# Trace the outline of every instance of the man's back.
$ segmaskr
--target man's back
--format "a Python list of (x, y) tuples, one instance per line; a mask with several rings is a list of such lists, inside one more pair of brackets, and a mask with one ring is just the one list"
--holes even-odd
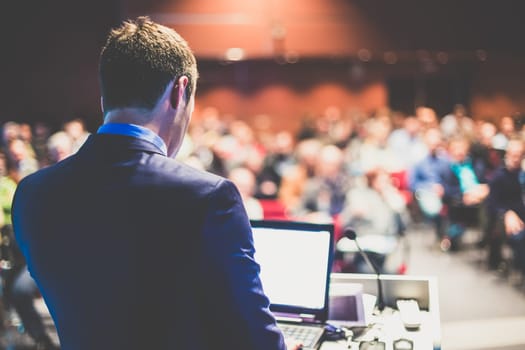
[(196, 171), (164, 156), (149, 142), (130, 137), (111, 135), (93, 135), (77, 154), (63, 162), (29, 177), (21, 183), (14, 202), (15, 230), (31, 271), (41, 289), (55, 321), (63, 349), (209, 349), (214, 348), (275, 349), (283, 347), (281, 335), (276, 329), (258, 278), (258, 266), (253, 260), (253, 245), (248, 220), (237, 192), (231, 184), (218, 177)]

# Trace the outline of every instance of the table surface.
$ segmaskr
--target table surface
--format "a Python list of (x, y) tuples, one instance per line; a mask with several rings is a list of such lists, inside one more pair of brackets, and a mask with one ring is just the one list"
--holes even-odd
[(354, 341), (348, 341), (344, 340), (336, 341), (324, 341), (320, 350), (339, 350), (344, 349), (359, 350), (359, 342), (363, 340), (368, 341), (376, 339), (385, 342), (385, 350), (393, 350), (393, 342), (401, 338), (413, 341), (413, 350), (431, 350), (438, 347), (433, 344), (434, 334), (434, 318), (426, 311), (421, 311), (421, 326), (416, 330), (407, 330), (402, 323), (399, 312), (393, 309), (387, 308), (379, 315), (374, 315), (370, 318), (369, 327), (362, 332)]

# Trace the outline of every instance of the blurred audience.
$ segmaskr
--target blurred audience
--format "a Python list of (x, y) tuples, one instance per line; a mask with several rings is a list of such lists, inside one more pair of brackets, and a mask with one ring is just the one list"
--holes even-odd
[[(524, 126), (510, 116), (503, 116), (497, 121), (471, 120), (464, 105), (455, 105), (451, 113), (440, 118), (432, 108), (425, 106), (417, 107), (412, 115), (391, 112), (387, 107), (369, 114), (332, 105), (327, 107), (320, 113), (306, 115), (298, 131), (283, 130), (267, 115), (245, 120), (223, 114), (215, 107), (198, 108), (177, 159), (191, 166), (229, 178), (238, 188), (250, 219), (287, 219), (318, 222), (332, 222), (336, 227), (336, 240), (341, 238), (343, 228), (350, 226), (362, 237), (381, 237), (364, 247), (372, 253), (372, 260), (382, 268), (389, 253), (384, 244), (391, 239), (397, 243), (411, 219), (420, 220), (422, 216), (433, 225), (439, 246), (444, 251), (453, 251), (461, 248), (465, 230), (472, 225), (481, 233), (480, 247), (488, 250), (487, 265), (496, 270), (506, 261), (502, 249), (507, 245), (511, 248), (513, 267), (525, 276), (525, 165)], [(18, 182), (32, 172), (64, 160), (79, 150), (89, 135), (83, 120), (79, 118), (68, 120), (59, 131), (42, 122), (31, 124), (9, 120), (2, 125), (0, 144), (0, 266), (11, 266), (12, 270), (2, 272), (3, 294), (6, 306), (16, 309), (26, 329), (42, 349), (55, 349), (34, 306), (34, 298), (38, 291), (13, 243), (10, 211), (12, 198)], [(355, 262), (358, 271), (366, 271), (364, 263), (357, 256)], [(411, 217), (407, 208), (417, 208), (417, 217)]]
[[(388, 233), (401, 231), (408, 222), (407, 205), (416, 220), (424, 216), (433, 224), (442, 249), (459, 248), (466, 225), (476, 225), (482, 232), (482, 243), (488, 243), (490, 265), (494, 266), (500, 259), (499, 254), (502, 244), (512, 244), (518, 262), (521, 258), (520, 234), (515, 232), (524, 222), (519, 213), (502, 215), (502, 199), (520, 200), (517, 179), (525, 177), (509, 163), (517, 148), (515, 119), (505, 115), (496, 123), (471, 119), (463, 105), (454, 105), (453, 112), (439, 119), (435, 111), (427, 106), (418, 107), (409, 117), (383, 108), (369, 115), (353, 109), (345, 110), (333, 105), (325, 108), (319, 115), (309, 114), (296, 134), (283, 130), (268, 115), (254, 116), (251, 123), (222, 113), (214, 107), (197, 108), (184, 145), (177, 156), (179, 160), (195, 167), (228, 177), (237, 184), (251, 219), (260, 219), (272, 212), (281, 218), (334, 222), (339, 230), (346, 225), (352, 225), (362, 232)], [(28, 124), (11, 121), (2, 124), (1, 145), (8, 165), (2, 171), (1, 191), (7, 191), (27, 174), (65, 159), (76, 152), (89, 135), (82, 119), (72, 119), (63, 124), (62, 130), (55, 130), (43, 123)], [(501, 194), (511, 182), (513, 197)], [(497, 235), (499, 225), (507, 225), (504, 235)], [(489, 210), (483, 215), (487, 195)], [(514, 180), (505, 182), (505, 175)]]

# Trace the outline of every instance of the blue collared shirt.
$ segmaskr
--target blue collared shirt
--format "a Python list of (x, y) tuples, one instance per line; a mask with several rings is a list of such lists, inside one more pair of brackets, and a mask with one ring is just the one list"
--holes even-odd
[(439, 154), (435, 155), (430, 154), (415, 165), (410, 174), (410, 187), (412, 191), (425, 190), (431, 189), (435, 184), (439, 184), (443, 185), (444, 181), (444, 176), (450, 167), (450, 163), (447, 158)]
[(118, 135), (129, 136), (141, 139), (149, 142), (153, 144), (161, 151), (163, 155), (167, 156), (167, 148), (165, 143), (159, 136), (149, 129), (138, 125), (133, 124), (119, 123), (108, 123), (102, 125), (97, 132), (99, 134), (113, 134)]

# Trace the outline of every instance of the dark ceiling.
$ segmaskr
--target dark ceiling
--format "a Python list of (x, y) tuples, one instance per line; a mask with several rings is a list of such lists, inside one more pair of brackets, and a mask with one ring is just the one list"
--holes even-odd
[[(451, 54), (483, 49), (490, 55), (495, 53), (521, 57), (525, 52), (524, 38), (525, 34), (525, 0), (500, 0), (496, 1), (470, 0), (425, 1), (417, 0), (307, 0), (151, 0), (104, 0), (82, 1), (50, 0), (46, 1), (3, 1), (0, 7), (0, 41), (3, 45), (0, 57), (1, 76), (0, 85), (0, 122), (9, 118), (63, 119), (67, 116), (99, 113), (97, 69), (100, 48), (109, 29), (128, 16), (150, 14), (168, 22), (185, 36), (201, 59), (222, 59), (226, 49), (246, 43), (254, 48), (252, 57), (257, 59), (272, 58), (277, 50), (291, 51), (301, 57), (356, 56), (362, 48), (369, 50), (372, 54), (389, 50), (402, 54), (417, 55), (420, 50), (443, 51)], [(373, 54), (373, 59), (384, 56)]]

